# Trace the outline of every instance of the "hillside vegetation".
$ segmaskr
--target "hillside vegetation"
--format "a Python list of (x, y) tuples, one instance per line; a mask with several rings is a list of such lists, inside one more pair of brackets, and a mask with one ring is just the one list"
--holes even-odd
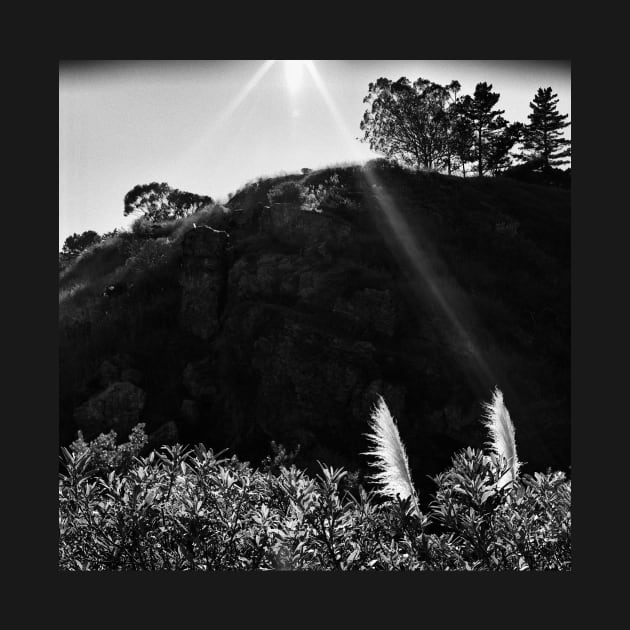
[[(570, 356), (570, 190), (502, 177), (465, 179), (424, 172), (413, 172), (378, 161), (364, 166), (342, 166), (252, 182), (232, 196), (225, 206), (208, 203), (186, 218), (154, 224), (140, 219), (132, 227), (88, 248), (60, 271), (60, 433), (62, 445), (70, 446), (80, 429), (88, 442), (114, 429), (122, 442), (140, 422), (146, 426), (149, 450), (168, 444), (204, 444), (216, 452), (225, 449), (258, 467), (268, 454), (271, 440), (297, 452), (294, 462), (304, 474), (286, 468), (274, 479), (236, 462), (222, 464), (198, 452), (195, 467), (206, 461), (226, 492), (246, 493), (248, 536), (268, 535), (275, 512), (260, 514), (248, 492), (274, 493), (275, 483), (309, 487), (321, 470), (316, 460), (363, 477), (366, 419), (378, 393), (386, 398), (403, 434), (420, 492), (436, 490), (431, 479), (452, 464), (452, 455), (464, 447), (480, 448), (486, 438), (478, 421), (480, 402), (496, 384), (503, 389), (514, 420), (525, 472), (569, 469)], [(122, 489), (141, 468), (161, 487), (163, 472), (158, 454), (125, 473)], [(334, 509), (351, 510), (353, 526), (368, 507), (343, 502)], [(419, 562), (438, 563), (435, 549), (411, 554)], [(186, 489), (192, 502), (199, 490), (197, 478), (185, 476)], [(325, 479), (314, 487), (321, 505), (328, 501)], [(532, 478), (532, 485), (560, 483), (554, 475)], [(455, 563), (491, 562), (463, 553)], [(380, 519), (397, 519), (396, 512), (386, 512), (369, 526), (379, 528)], [(227, 482), (237, 469), (244, 472), (234, 489)], [(238, 567), (237, 544), (226, 563)], [(270, 555), (260, 558), (261, 567), (273, 563)]]
[(279, 448), (256, 469), (234, 457), (224, 457), (199, 444), (194, 450), (168, 445), (141, 458), (137, 454), (146, 442), (141, 427), (133, 430), (130, 441), (116, 448), (114, 433), (90, 443), (79, 440), (63, 453), (59, 488), (60, 506), (59, 567), (64, 570), (514, 570), (571, 570), (571, 486), (563, 473), (524, 475), (514, 487), (499, 484), (504, 468), (497, 459), (470, 448), (455, 454), (448, 469), (434, 478), (431, 496), (420, 496), (421, 512), (410, 512), (409, 501), (381, 501), (344, 470), (321, 465), (313, 478), (290, 462), (291, 456)]

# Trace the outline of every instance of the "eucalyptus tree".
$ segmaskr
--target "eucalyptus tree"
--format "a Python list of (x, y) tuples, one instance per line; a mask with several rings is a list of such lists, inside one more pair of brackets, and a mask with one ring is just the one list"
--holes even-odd
[(380, 78), (368, 86), (369, 94), (363, 99), (369, 106), (365, 112), (360, 127), (364, 134), (362, 141), (369, 143), (371, 149), (384, 155), (389, 159), (394, 159), (412, 167), (432, 169), (447, 166), (450, 172), (452, 151), (449, 137), (453, 124), (449, 110), (460, 88), (459, 83), (455, 81), (446, 87), (419, 77), (413, 84), (404, 76), (396, 81)]

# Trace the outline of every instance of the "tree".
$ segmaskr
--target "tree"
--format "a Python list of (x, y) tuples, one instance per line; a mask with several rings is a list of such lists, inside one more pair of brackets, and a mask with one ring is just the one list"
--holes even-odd
[(152, 183), (141, 185), (137, 185), (126, 194), (124, 200), (124, 215), (126, 216), (138, 211), (144, 213), (150, 220), (159, 221), (167, 219), (169, 213), (168, 196), (171, 190), (167, 183), (163, 183), (151, 182)]
[(474, 160), (473, 145), (474, 147), (474, 130), (470, 121), (461, 114), (461, 100), (456, 105), (452, 114), (452, 130), (449, 139), (449, 145), (453, 160), (453, 166), (460, 168), (464, 177), (466, 177), (466, 164)]
[(472, 129), (473, 133), (473, 143), (472, 150), (476, 158), (478, 175), (482, 176), (489, 167), (488, 158), (496, 136), (502, 132), (507, 123), (502, 117), (504, 110), (493, 109), (501, 95), (491, 91), (493, 85), (483, 82), (477, 84), (473, 97), (467, 95), (462, 100), (460, 112)]
[(494, 176), (512, 165), (512, 161), (510, 151), (519, 140), (521, 138), (523, 127), (522, 123), (515, 123), (509, 124), (498, 116), (497, 123), (500, 130), (496, 133), (491, 142), (488, 149), (486, 161), (488, 169)]
[(446, 87), (421, 78), (412, 84), (407, 78), (402, 77), (396, 82), (381, 77), (374, 83), (369, 83), (369, 93), (363, 100), (372, 106), (365, 112), (360, 127), (364, 134), (362, 141), (369, 143), (371, 149), (384, 155), (389, 159), (395, 159), (405, 164), (416, 167), (433, 168), (443, 166), (445, 156), (449, 155), (448, 142), (448, 132), (450, 124), (447, 108), (449, 101), (461, 86), (455, 81)]
[(451, 174), (455, 166), (455, 160), (458, 155), (457, 149), (458, 149), (457, 135), (460, 130), (458, 126), (458, 121), (461, 117), (459, 112), (460, 102), (457, 95), (461, 89), (461, 85), (458, 81), (454, 80), (446, 88), (446, 93), (450, 101), (444, 113), (445, 131), (446, 136), (444, 146), (443, 164), (447, 171), (447, 174)]
[(541, 157), (546, 168), (566, 164), (568, 160), (561, 159), (571, 156), (570, 141), (563, 137), (562, 130), (570, 125), (566, 120), (569, 114), (560, 114), (557, 110), (558, 99), (557, 94), (553, 94), (551, 86), (544, 89), (539, 88), (533, 100), (529, 105), (532, 111), (528, 116), (530, 122), (524, 129), (523, 154), (519, 157), (523, 160), (529, 160)]
[(67, 237), (62, 248), (61, 252), (64, 257), (69, 258), (74, 257), (78, 255), (94, 243), (100, 242), (101, 238), (98, 233), (92, 230), (88, 230), (80, 234), (75, 233)]
[(211, 197), (199, 195), (171, 188), (167, 183), (154, 182), (143, 185), (137, 185), (126, 194), (124, 200), (124, 215), (126, 216), (135, 212), (142, 212), (149, 221), (158, 222), (183, 217), (193, 213), (203, 205), (213, 201)]

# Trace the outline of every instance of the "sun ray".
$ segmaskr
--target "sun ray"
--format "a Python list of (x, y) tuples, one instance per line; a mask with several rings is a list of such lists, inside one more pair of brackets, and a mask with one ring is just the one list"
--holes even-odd
[[(391, 234), (392, 249), (402, 254), (402, 262), (406, 268), (410, 269), (418, 287), (426, 285), (434, 302), (445, 317), (458, 341), (458, 345), (471, 357), (476, 367), (478, 384), (485, 387), (488, 382), (494, 383), (498, 382), (473, 335), (463, 321), (463, 316), (458, 312), (472, 312), (472, 306), (460, 302), (454, 306), (441, 288), (429, 261), (429, 257), (390, 194), (381, 181), (375, 169), (365, 167), (363, 171), (370, 189), (374, 192), (374, 198), (385, 220)], [(331, 95), (314, 62), (310, 60), (305, 64), (341, 135), (355, 159), (360, 162), (364, 156), (358, 150), (355, 139), (349, 131)], [(506, 379), (501, 379), (504, 384)]]
[(206, 150), (217, 130), (223, 127), (234, 114), (239, 107), (247, 98), (275, 63), (276, 60), (266, 60), (258, 69), (251, 78), (221, 112), (210, 123), (203, 133), (199, 134), (195, 141), (191, 143), (183, 155), (174, 156), (172, 170), (175, 174), (175, 178), (183, 172), (184, 172), (199, 161), (201, 153)]
[(284, 62), (285, 76), (290, 94), (294, 94), (298, 92), (302, 86), (305, 66), (310, 62), (307, 60), (285, 60)]
[(309, 60), (304, 64), (312, 78), (332, 117), (341, 134), (341, 138), (345, 142), (353, 160), (361, 161), (366, 157), (358, 148), (355, 139), (348, 129), (334, 101), (313, 60)]

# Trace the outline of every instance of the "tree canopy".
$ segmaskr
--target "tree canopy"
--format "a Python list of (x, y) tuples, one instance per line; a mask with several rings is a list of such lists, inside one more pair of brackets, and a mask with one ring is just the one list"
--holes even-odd
[(527, 160), (541, 158), (546, 167), (558, 166), (569, 162), (565, 159), (571, 155), (570, 141), (562, 137), (562, 130), (570, 125), (566, 120), (569, 114), (560, 114), (557, 109), (558, 99), (557, 94), (553, 94), (551, 86), (544, 89), (540, 87), (529, 106), (532, 111), (528, 116), (530, 123), (524, 127), (524, 135), (522, 159)]
[(371, 149), (381, 153), (391, 159), (396, 159), (407, 165), (428, 168), (439, 168), (448, 164), (452, 153), (449, 142), (449, 135), (452, 125), (450, 114), (450, 104), (454, 102), (460, 87), (459, 83), (454, 81), (446, 87), (421, 78), (412, 83), (404, 76), (397, 81), (381, 78), (374, 83), (369, 83), (369, 93), (363, 100), (370, 105), (364, 116), (360, 126), (364, 134), (363, 141), (369, 143)]
[(369, 86), (369, 92), (363, 101), (369, 105), (359, 126), (364, 133), (361, 140), (369, 144), (370, 148), (390, 159), (411, 167), (442, 170), (450, 174), (459, 170), (465, 177), (467, 164), (474, 163), (478, 175), (502, 173), (513, 164), (513, 148), (519, 145), (523, 151), (519, 158), (527, 160), (541, 156), (547, 166), (566, 163), (560, 159), (570, 155), (569, 142), (562, 137), (562, 129), (570, 124), (564, 121), (568, 117), (557, 112), (557, 96), (549, 89), (540, 88), (534, 100), (528, 126), (518, 122), (510, 123), (503, 116), (504, 110), (496, 108), (501, 94), (492, 91), (492, 85), (485, 82), (477, 83), (473, 95), (458, 96), (462, 86), (456, 81), (443, 86), (421, 78), (412, 83), (404, 76), (396, 81), (380, 78)]
[(492, 92), (492, 84), (482, 82), (477, 84), (473, 96), (466, 95), (462, 100), (459, 112), (462, 117), (467, 120), (473, 131), (473, 141), (472, 152), (475, 157), (478, 175), (483, 175), (485, 171), (490, 170), (489, 159), (494, 147), (496, 151), (498, 137), (503, 133), (507, 125), (507, 121), (502, 116), (504, 110), (494, 109), (500, 97), (500, 93)]
[(142, 212), (147, 219), (156, 222), (183, 217), (193, 213), (201, 206), (213, 202), (212, 197), (200, 195), (171, 188), (167, 183), (152, 182), (147, 184), (137, 185), (126, 194), (124, 200), (124, 216), (130, 215), (135, 212)]
[(101, 238), (98, 233), (92, 230), (87, 230), (80, 234), (75, 233), (67, 237), (62, 248), (61, 252), (64, 256), (71, 257), (76, 256), (93, 244), (101, 241)]

